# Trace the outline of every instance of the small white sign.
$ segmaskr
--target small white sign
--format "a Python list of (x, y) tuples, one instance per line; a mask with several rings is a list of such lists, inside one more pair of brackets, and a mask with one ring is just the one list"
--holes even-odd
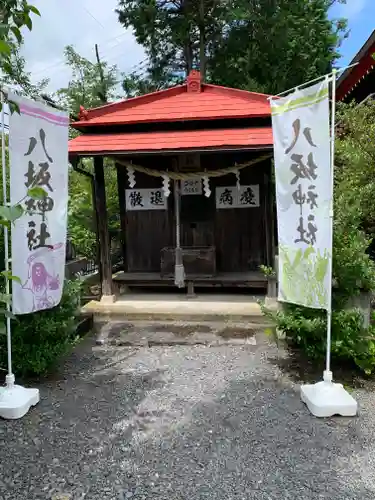
[(243, 186), (241, 185), (239, 191), (236, 186), (216, 187), (216, 209), (245, 208), (256, 208), (260, 206), (259, 185), (251, 185)]
[(181, 182), (181, 194), (184, 195), (201, 195), (202, 193), (202, 180), (200, 179), (188, 179), (190, 180), (185, 180)]
[(164, 195), (162, 188), (158, 188), (152, 189), (126, 189), (126, 211), (145, 210), (165, 210), (167, 207), (167, 200)]

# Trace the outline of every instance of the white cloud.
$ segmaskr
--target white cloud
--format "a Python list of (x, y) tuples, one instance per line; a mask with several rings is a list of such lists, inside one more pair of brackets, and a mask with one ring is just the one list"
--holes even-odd
[(79, 54), (93, 61), (95, 60), (95, 44), (97, 42), (102, 59), (113, 65), (117, 64), (120, 71), (128, 71), (143, 60), (145, 56), (142, 47), (137, 44), (130, 30), (125, 30), (120, 24), (114, 11), (117, 6), (117, 0), (33, 0), (32, 4), (39, 9), (42, 17), (33, 16), (33, 30), (24, 32), (25, 43), (22, 51), (27, 63), (27, 68), (32, 74), (33, 80), (37, 81), (45, 77), (50, 78), (50, 85), (48, 90), (52, 92), (68, 83), (71, 71), (64, 64), (63, 53), (64, 47), (69, 44), (73, 45)]
[(339, 12), (340, 16), (341, 16), (348, 19), (348, 20), (352, 20), (362, 13), (365, 8), (366, 8), (368, 0), (346, 0), (346, 4), (340, 4), (339, 8)]

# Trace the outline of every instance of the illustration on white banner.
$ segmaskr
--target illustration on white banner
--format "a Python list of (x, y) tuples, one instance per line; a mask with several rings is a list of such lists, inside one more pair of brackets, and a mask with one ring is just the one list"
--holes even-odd
[(286, 97), (271, 100), (274, 147), (279, 248), (279, 300), (314, 308), (328, 309), (330, 279), (329, 266), (331, 257), (332, 235), (329, 217), (332, 195), (332, 188), (330, 178), (330, 141), (329, 118), (328, 79), (324, 79), (321, 83), (301, 90), (297, 90)]
[[(10, 137), (9, 141), (10, 161), (10, 192), (11, 204), (15, 205), (21, 201), (24, 209), (23, 215), (15, 221), (12, 231), (12, 273), (20, 278), (21, 283), (14, 283), (12, 298), (14, 314), (25, 314), (57, 306), (61, 299), (64, 281), (67, 219), (68, 185), (68, 131), (69, 119), (67, 114), (50, 108), (42, 104), (12, 94), (11, 99), (19, 105), (20, 113), (13, 113), (10, 117)], [(42, 188), (47, 195), (38, 199), (29, 195), (29, 189)]]

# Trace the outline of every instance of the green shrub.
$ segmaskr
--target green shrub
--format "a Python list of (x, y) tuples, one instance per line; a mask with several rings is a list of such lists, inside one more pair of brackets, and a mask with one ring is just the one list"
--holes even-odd
[[(335, 170), (333, 252), (332, 339), (332, 359), (342, 362), (355, 363), (359, 369), (368, 374), (375, 372), (375, 324), (364, 329), (361, 311), (349, 308), (350, 300), (362, 292), (375, 292), (375, 263), (367, 254), (374, 233), (375, 221), (373, 202), (373, 195), (375, 188), (374, 166), (375, 144), (373, 137), (367, 137), (367, 130), (374, 130), (375, 104), (367, 108), (353, 108), (343, 109), (340, 119), (347, 129), (346, 135), (342, 135), (337, 142), (337, 158), (338, 166)], [(305, 308), (291, 304), (285, 304), (282, 311), (275, 313), (263, 307), (265, 314), (273, 319), (278, 329), (283, 332), (290, 343), (299, 347), (308, 358), (321, 362), (325, 359), (327, 324), (325, 311)]]
[[(65, 283), (62, 300), (59, 305), (55, 308), (26, 315), (17, 316), (12, 322), (12, 341), (13, 369), (16, 374), (23, 377), (27, 376), (44, 375), (54, 368), (61, 357), (69, 351), (76, 341), (76, 322), (80, 301), (80, 290), (81, 284), (78, 280)], [(1, 334), (0, 341), (0, 367), (6, 369), (6, 336)]]
[[(331, 354), (332, 360), (350, 364), (354, 363), (359, 369), (369, 375), (375, 370), (375, 327), (363, 328), (363, 314), (358, 310), (348, 310), (333, 311), (331, 331), (332, 339)], [(285, 304), (282, 311), (271, 313), (266, 309), (264, 313), (276, 322), (277, 328), (285, 334), (287, 340), (291, 346), (300, 348), (308, 358), (323, 363), (326, 353), (327, 320), (325, 311), (319, 311), (289, 304)]]
[[(360, 230), (360, 212), (357, 207), (357, 203), (349, 196), (342, 197), (339, 189), (335, 201), (337, 215), (334, 223), (333, 258), (333, 279), (334, 283), (332, 299), (332, 359), (347, 362), (354, 362), (360, 369), (368, 374), (372, 373), (375, 368), (375, 327), (363, 328), (363, 317), (360, 311), (348, 307), (349, 300), (363, 291), (370, 292), (375, 291), (375, 265), (366, 252), (369, 242), (364, 232)], [(290, 343), (301, 348), (308, 358), (318, 361), (323, 361), (325, 356), (327, 327), (327, 311), (307, 308), (291, 304), (285, 304), (282, 311), (275, 313), (263, 307), (264, 313), (274, 321), (278, 329), (283, 332)]]

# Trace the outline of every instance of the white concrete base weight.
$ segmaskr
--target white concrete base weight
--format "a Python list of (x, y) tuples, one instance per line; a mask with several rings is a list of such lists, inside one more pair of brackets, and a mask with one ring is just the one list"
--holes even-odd
[(30, 408), (38, 403), (40, 399), (39, 389), (27, 388), (17, 385), (8, 385), (5, 387), (0, 389), (0, 417), (6, 419), (18, 419), (23, 417), (28, 412)]
[(348, 417), (357, 415), (358, 407), (356, 400), (344, 389), (343, 384), (334, 383), (330, 380), (330, 375), (326, 376), (325, 372), (325, 380), (319, 382), (315, 384), (307, 384), (301, 386), (301, 400), (305, 403), (312, 414), (317, 417), (331, 417), (335, 415), (348, 416)]

